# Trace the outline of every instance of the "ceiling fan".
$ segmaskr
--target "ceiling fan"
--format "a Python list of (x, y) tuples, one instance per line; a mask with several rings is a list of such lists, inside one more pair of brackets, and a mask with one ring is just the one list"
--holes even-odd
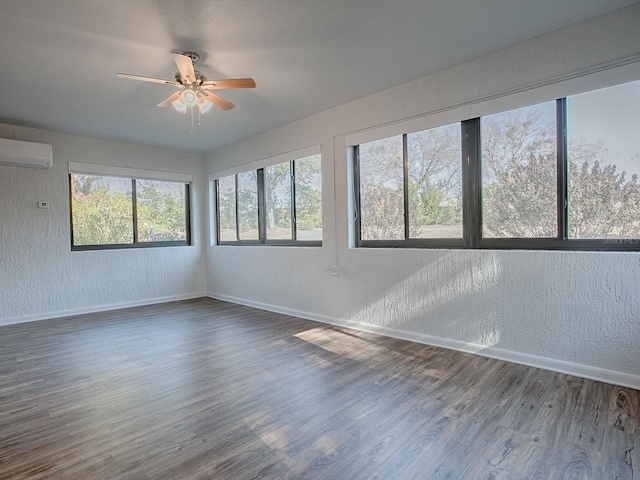
[(199, 114), (207, 112), (213, 104), (224, 110), (229, 110), (235, 107), (234, 104), (212, 92), (211, 90), (246, 88), (255, 88), (255, 81), (251, 78), (245, 78), (214, 80), (208, 80), (204, 74), (194, 68), (200, 59), (199, 54), (192, 52), (185, 52), (181, 54), (172, 52), (173, 59), (178, 69), (174, 80), (169, 80), (123, 73), (118, 73), (116, 77), (126, 79), (169, 85), (179, 89), (157, 104), (161, 107), (173, 105), (176, 110), (184, 114), (190, 108), (193, 122), (193, 108), (197, 106)]

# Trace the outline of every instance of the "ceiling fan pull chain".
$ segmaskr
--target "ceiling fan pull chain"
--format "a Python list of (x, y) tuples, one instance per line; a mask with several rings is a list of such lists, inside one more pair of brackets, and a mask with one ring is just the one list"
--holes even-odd
[(189, 133), (193, 134), (194, 132), (194, 120), (193, 107), (189, 107), (191, 116), (191, 132)]

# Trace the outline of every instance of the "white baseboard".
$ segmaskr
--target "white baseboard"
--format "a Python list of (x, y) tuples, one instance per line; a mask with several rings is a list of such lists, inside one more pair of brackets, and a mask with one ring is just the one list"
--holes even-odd
[(83, 314), (115, 310), (132, 307), (162, 303), (206, 297), (206, 293), (193, 293), (188, 294), (168, 296), (110, 304), (87, 307), (65, 310), (15, 317), (0, 318), (0, 326), (52, 319)]
[(490, 347), (422, 334), (373, 325), (365, 324), (343, 319), (338, 319), (326, 316), (253, 301), (211, 292), (206, 296), (216, 299), (292, 316), (323, 323), (414, 342), (473, 354), (575, 376), (640, 390), (640, 376), (616, 371), (523, 353), (494, 347)]

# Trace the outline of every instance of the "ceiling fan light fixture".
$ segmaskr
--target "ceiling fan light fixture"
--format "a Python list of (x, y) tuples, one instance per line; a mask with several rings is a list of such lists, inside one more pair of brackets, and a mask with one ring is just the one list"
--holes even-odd
[(181, 113), (186, 113), (187, 109), (187, 108), (182, 102), (180, 98), (178, 98), (172, 102), (173, 107), (178, 111)]
[(203, 97), (201, 97), (198, 102), (198, 106), (200, 110), (200, 113), (203, 114), (210, 110), (213, 104), (210, 101)]
[(192, 107), (198, 104), (198, 99), (197, 95), (195, 91), (191, 89), (184, 89), (180, 94), (180, 100), (182, 104), (186, 107)]

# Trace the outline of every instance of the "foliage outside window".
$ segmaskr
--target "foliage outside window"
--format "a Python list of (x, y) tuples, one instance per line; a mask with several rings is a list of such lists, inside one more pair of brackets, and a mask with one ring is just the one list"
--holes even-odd
[(228, 176), (217, 180), (218, 200), (217, 199), (218, 219), (218, 229), (219, 241), (237, 241), (236, 227), (237, 223), (236, 194), (236, 181), (235, 176)]
[(292, 207), (292, 183), (291, 166), (289, 162), (279, 164), (270, 166), (264, 169), (264, 178), (266, 206), (266, 212), (267, 238), (272, 239), (276, 239), (293, 240), (293, 231), (291, 227), (293, 214)]
[(322, 204), (321, 171), (321, 159), (320, 155), (312, 155), (293, 161), (292, 166), (295, 170), (295, 180), (294, 184), (295, 188), (295, 223), (296, 239), (300, 241), (311, 241), (322, 242)]
[(432, 129), (362, 144), (356, 147), (355, 176), (357, 197), (356, 242), (358, 246), (400, 246), (545, 249), (640, 250), (640, 136), (636, 135), (637, 115), (640, 110), (640, 81), (616, 86)]
[(362, 240), (395, 240), (441, 238), (462, 238), (462, 190), (460, 139), (460, 125), (455, 124), (388, 138), (359, 145), (360, 229)]
[(640, 238), (640, 186), (637, 181), (640, 170), (640, 136), (638, 132), (638, 115), (640, 111), (640, 81), (573, 96), (567, 98), (568, 156), (568, 237), (574, 239), (599, 239), (619, 240), (623, 243)]
[(396, 136), (360, 145), (360, 161), (359, 165), (360, 181), (360, 214), (361, 238), (366, 240), (391, 239), (405, 239), (404, 216), (404, 183), (403, 154), (403, 136)]
[(238, 174), (236, 187), (237, 191), (237, 204), (238, 240), (259, 240), (258, 215), (258, 198), (257, 175), (257, 171), (251, 171)]
[(557, 185), (556, 102), (542, 104), (518, 109), (481, 118), (482, 206), (482, 234), (484, 238), (541, 238), (557, 236), (556, 214), (557, 204)]
[(179, 245), (186, 245), (190, 244), (189, 223), (189, 185), (184, 183), (105, 176), (78, 174), (70, 174), (72, 245), (72, 249), (78, 250)]
[(217, 243), (228, 244), (321, 245), (322, 235), (321, 160), (319, 154), (302, 158), (235, 175), (220, 178), (216, 180), (216, 189)]

